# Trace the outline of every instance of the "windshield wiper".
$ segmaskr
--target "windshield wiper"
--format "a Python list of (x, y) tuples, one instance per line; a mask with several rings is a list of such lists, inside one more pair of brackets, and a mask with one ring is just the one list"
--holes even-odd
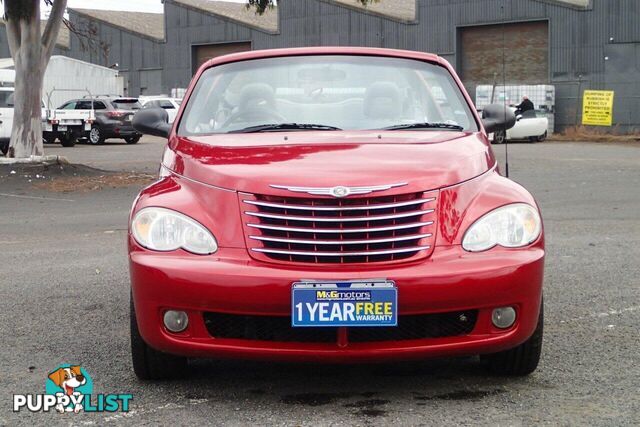
[(301, 123), (275, 123), (273, 124), (267, 124), (252, 126), (237, 130), (231, 131), (227, 133), (250, 133), (268, 131), (293, 130), (331, 130), (329, 131), (338, 130), (343, 130), (333, 126), (319, 124)]
[(465, 129), (461, 126), (456, 124), (444, 123), (434, 123), (423, 122), (419, 123), (400, 124), (391, 126), (380, 129), (381, 130), (394, 130), (417, 129), (445, 129), (461, 131)]

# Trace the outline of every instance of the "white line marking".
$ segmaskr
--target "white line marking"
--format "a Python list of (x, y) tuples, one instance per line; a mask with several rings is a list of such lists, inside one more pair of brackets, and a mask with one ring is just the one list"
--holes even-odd
[[(141, 408), (130, 409), (130, 411), (125, 413), (120, 413), (104, 417), (103, 420), (105, 422), (112, 422), (117, 421), (121, 419), (135, 417), (141, 415), (153, 414), (159, 411), (177, 409), (181, 409), (185, 408), (185, 405), (177, 403), (170, 402), (156, 407), (147, 409), (140, 407)], [(208, 399), (204, 398), (205, 399), (189, 399), (188, 403), (191, 405), (197, 405), (202, 404), (208, 402)], [(89, 422), (92, 424), (95, 422)]]
[(41, 197), (33, 196), (19, 195), (7, 193), (0, 193), (0, 196), (22, 198), (28, 199), (43, 200), (62, 201), (71, 202), (75, 202), (75, 200), (58, 198)]
[(566, 320), (561, 320), (560, 323), (565, 323), (578, 321), (587, 319), (596, 318), (603, 318), (626, 313), (634, 312), (640, 310), (640, 306), (634, 306), (616, 310), (610, 310), (607, 312), (595, 313)]

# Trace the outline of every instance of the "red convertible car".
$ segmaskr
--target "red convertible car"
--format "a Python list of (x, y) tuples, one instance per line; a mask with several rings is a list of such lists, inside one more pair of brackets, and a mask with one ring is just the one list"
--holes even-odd
[(164, 109), (140, 109), (132, 123), (139, 132), (168, 138), (158, 181), (141, 191), (132, 208), (128, 241), (131, 279), (131, 339), (134, 371), (142, 379), (168, 378), (184, 372), (189, 357), (243, 358), (330, 363), (358, 363), (479, 354), (495, 374), (527, 375), (536, 369), (541, 353), (543, 322), (542, 296), (544, 244), (542, 220), (535, 199), (522, 186), (500, 175), (487, 133), (513, 126), (516, 118), (501, 105), (488, 106), (480, 117), (450, 64), (438, 56), (418, 52), (365, 48), (303, 48), (246, 52), (219, 57), (204, 64), (195, 75), (174, 123), (169, 126)]

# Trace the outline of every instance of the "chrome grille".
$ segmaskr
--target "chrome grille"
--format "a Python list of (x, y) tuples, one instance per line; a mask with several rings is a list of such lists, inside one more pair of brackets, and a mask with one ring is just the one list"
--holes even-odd
[(343, 264), (382, 262), (406, 260), (430, 254), (433, 244), (435, 231), (437, 192), (385, 196), (344, 198), (306, 197), (292, 197), (240, 194), (248, 245), (253, 257), (285, 262), (324, 264), (336, 263)]

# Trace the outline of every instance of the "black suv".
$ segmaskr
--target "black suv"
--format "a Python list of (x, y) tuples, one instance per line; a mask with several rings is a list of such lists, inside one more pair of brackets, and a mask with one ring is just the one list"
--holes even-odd
[[(102, 144), (106, 139), (113, 138), (120, 138), (125, 140), (129, 144), (134, 144), (138, 142), (142, 135), (133, 129), (131, 124), (131, 120), (135, 112), (141, 108), (137, 98), (133, 98), (109, 96), (103, 97), (87, 98), (71, 100), (62, 105), (59, 109), (91, 110), (92, 106), (92, 100), (96, 120), (92, 126), (91, 130), (82, 135), (78, 135), (79, 138), (86, 138), (90, 144)], [(45, 141), (51, 143), (55, 141), (56, 137), (62, 138), (62, 135), (50, 134), (45, 134)]]

